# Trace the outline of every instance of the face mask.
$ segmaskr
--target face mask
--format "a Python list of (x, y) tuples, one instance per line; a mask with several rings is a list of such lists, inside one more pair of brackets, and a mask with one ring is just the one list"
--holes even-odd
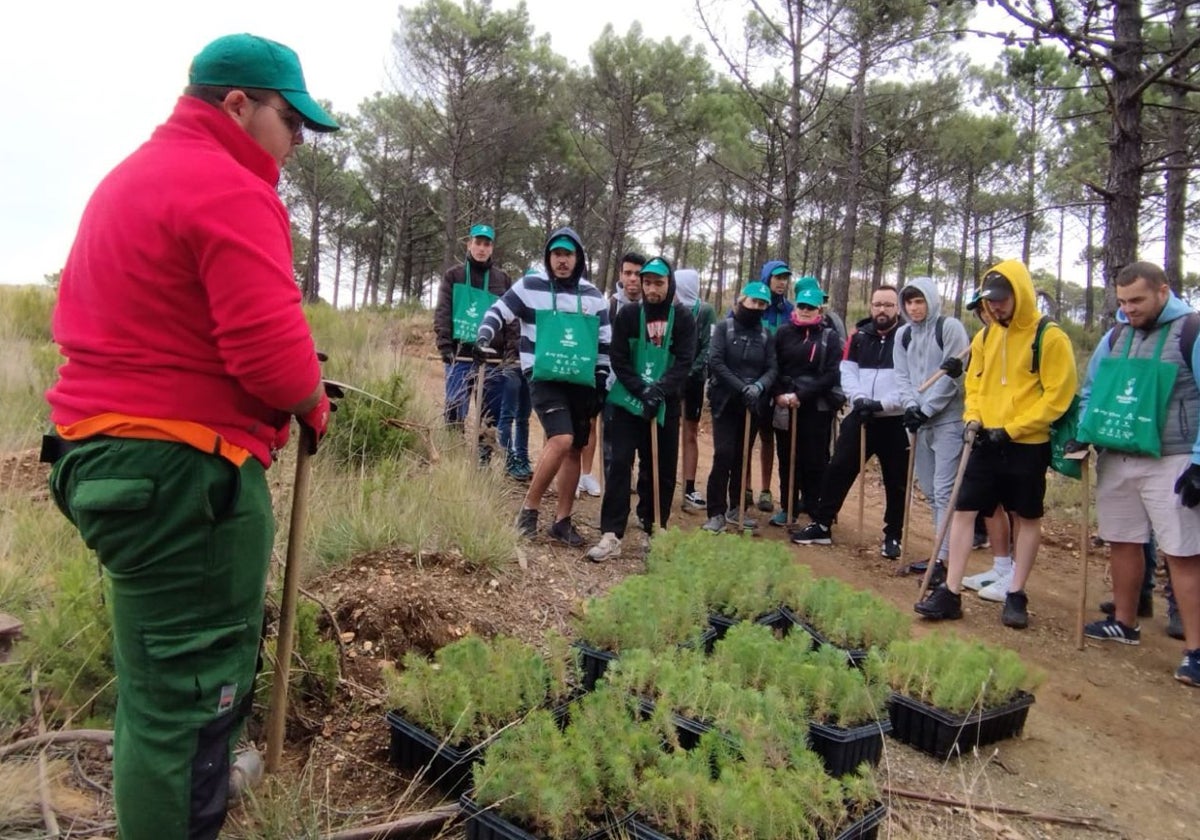
[(740, 303), (736, 308), (734, 318), (742, 325), (748, 327), (752, 327), (760, 325), (764, 314), (763, 310), (757, 309), (752, 309)]

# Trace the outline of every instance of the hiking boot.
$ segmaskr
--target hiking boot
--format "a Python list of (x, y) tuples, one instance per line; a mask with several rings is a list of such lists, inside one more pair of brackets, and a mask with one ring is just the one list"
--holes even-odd
[(577, 494), (583, 492), (592, 497), (599, 497), (601, 493), (600, 485), (597, 479), (589, 473), (581, 475), (578, 483)]
[(537, 535), (538, 517), (539, 513), (537, 509), (523, 509), (519, 513), (515, 523), (519, 534), (525, 538), (532, 538)]
[(621, 549), (621, 540), (612, 532), (606, 532), (602, 536), (598, 544), (589, 549), (586, 555), (588, 559), (594, 562), (600, 562), (619, 557)]
[(881, 556), (891, 559), (899, 559), (901, 555), (901, 545), (900, 540), (890, 536), (885, 536), (882, 542), (880, 552)]
[(771, 493), (765, 489), (759, 495), (757, 503), (757, 509), (762, 512), (772, 512), (774, 509), (774, 505)]
[(1185, 638), (1180, 613), (1176, 610), (1169, 610), (1166, 631), (1167, 635), (1173, 639), (1182, 640)]
[(701, 527), (704, 530), (713, 533), (720, 533), (724, 531), (727, 523), (724, 515), (719, 514), (708, 519)]
[(739, 512), (735, 510), (728, 510), (725, 516), (727, 524), (736, 527), (748, 530), (756, 530), (758, 527), (758, 521), (747, 517), (739, 517)]
[(961, 604), (961, 595), (952, 592), (943, 584), (930, 591), (926, 598), (914, 604), (914, 610), (923, 617), (933, 621), (962, 619), (963, 615)]
[(1175, 679), (1184, 684), (1195, 687), (1200, 687), (1200, 649), (1185, 650), (1180, 667), (1175, 672)]
[(1007, 593), (1001, 618), (1003, 624), (1008, 627), (1016, 629), (1025, 629), (1028, 625), (1029, 621), (1027, 608), (1028, 600), (1026, 593), (1021, 591)]
[(804, 545), (832, 545), (831, 531), (829, 527), (814, 521), (793, 535), (790, 540), (795, 544)]
[(684, 512), (698, 512), (706, 509), (706, 500), (700, 495), (698, 491), (692, 491), (691, 493), (687, 493), (682, 497), (681, 508)]
[(981, 599), (998, 603), (1005, 603), (1013, 577), (1013, 571), (1006, 572), (1008, 573), (1003, 573), (988, 585), (983, 587), (978, 591), (978, 595)]
[[(1150, 593), (1139, 594), (1139, 599), (1136, 613), (1138, 618), (1149, 618), (1154, 616), (1153, 598)], [(1115, 616), (1116, 610), (1114, 601), (1109, 600), (1100, 603), (1098, 609), (1107, 616)]]
[(974, 575), (964, 577), (962, 581), (962, 588), (974, 591), (978, 591), (988, 587), (1005, 574), (994, 566), (987, 570)]
[(1085, 637), (1096, 640), (1117, 642), (1123, 644), (1136, 646), (1140, 644), (1140, 626), (1131, 628), (1113, 617), (1109, 617), (1104, 619), (1085, 624), (1084, 631)]
[(573, 548), (581, 548), (586, 542), (576, 529), (573, 524), (569, 516), (554, 523), (548, 530), (549, 536), (555, 540)]

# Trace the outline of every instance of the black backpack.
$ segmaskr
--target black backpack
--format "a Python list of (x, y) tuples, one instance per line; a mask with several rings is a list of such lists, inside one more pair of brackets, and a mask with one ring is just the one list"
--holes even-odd
[[(939, 349), (944, 349), (943, 329), (945, 317), (940, 315), (936, 317), (935, 326), (935, 339)], [(908, 350), (912, 340), (911, 328), (912, 324), (905, 324), (906, 328), (901, 336), (901, 342), (903, 349)]]
[[(1200, 314), (1194, 311), (1186, 315), (1180, 336), (1180, 349), (1189, 371), (1193, 371), (1193, 351), (1200, 328)], [(1117, 322), (1110, 333), (1108, 345), (1110, 352), (1116, 347), (1118, 339), (1128, 324), (1121, 322)]]

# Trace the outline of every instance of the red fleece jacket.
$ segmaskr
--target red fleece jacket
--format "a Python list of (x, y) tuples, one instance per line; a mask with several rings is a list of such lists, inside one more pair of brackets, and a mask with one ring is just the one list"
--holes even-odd
[(53, 423), (65, 426), (106, 412), (203, 424), (269, 465), (272, 441), (290, 419), (284, 410), (306, 399), (316, 387), (321, 374), (293, 275), (289, 217), (275, 190), (279, 175), (277, 163), (246, 132), (219, 109), (185, 95), (165, 123), (102, 181), (87, 204), (61, 280), (52, 329), (66, 361), (48, 395)]

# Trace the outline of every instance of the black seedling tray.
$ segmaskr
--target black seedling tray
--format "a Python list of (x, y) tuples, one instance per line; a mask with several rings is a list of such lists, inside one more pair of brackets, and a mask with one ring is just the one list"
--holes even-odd
[(839, 777), (856, 769), (861, 763), (866, 762), (875, 767), (881, 760), (884, 734), (891, 730), (891, 722), (885, 719), (877, 723), (873, 722), (855, 727), (846, 728), (819, 723), (814, 721), (809, 723), (809, 739), (811, 748), (822, 758), (827, 772), (832, 776)]
[(942, 760), (956, 753), (969, 752), (972, 747), (986, 745), (1017, 736), (1023, 731), (1030, 706), (1035, 702), (1034, 695), (1020, 691), (1014, 700), (1002, 706), (988, 710), (963, 715), (950, 713), (910, 697), (894, 693), (888, 702), (893, 737)]
[[(880, 826), (886, 817), (887, 810), (885, 805), (878, 804), (852, 824), (829, 840), (876, 840)], [(626, 827), (627, 836), (633, 840), (674, 840), (672, 836), (661, 833), (635, 817)]]
[[(540, 840), (539, 835), (533, 834), (502, 816), (493, 809), (480, 807), (467, 792), (460, 796), (459, 803), (465, 823), (466, 840)], [(611, 838), (628, 837), (631, 817), (627, 816), (622, 818), (612, 820), (610, 824), (581, 837), (581, 840), (604, 840)]]

